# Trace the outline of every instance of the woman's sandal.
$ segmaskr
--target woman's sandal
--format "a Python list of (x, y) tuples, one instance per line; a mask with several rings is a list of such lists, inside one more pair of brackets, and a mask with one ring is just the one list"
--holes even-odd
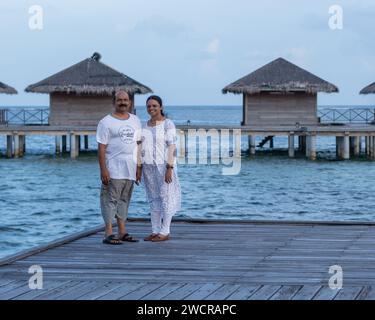
[(151, 234), (143, 239), (145, 240), (143, 241), (153, 241), (151, 240), (157, 236), (159, 235), (157, 234), (153, 233)]
[(166, 236), (162, 235), (159, 234), (150, 241), (155, 242), (157, 242), (166, 241), (170, 239), (169, 235), (164, 235)]
[(103, 239), (103, 244), (117, 245), (121, 245), (122, 244), (120, 240), (113, 234), (108, 236)]
[(122, 236), (120, 240), (126, 242), (124, 241), (129, 242), (138, 242), (140, 241), (136, 239), (131, 236), (127, 233), (126, 234)]

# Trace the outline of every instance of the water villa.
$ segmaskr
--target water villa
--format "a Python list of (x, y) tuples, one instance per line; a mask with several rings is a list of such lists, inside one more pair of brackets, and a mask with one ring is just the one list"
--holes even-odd
[(225, 94), (229, 92), (243, 95), (243, 113), (242, 128), (248, 132), (250, 154), (255, 154), (255, 137), (260, 135), (265, 137), (258, 147), (262, 146), (269, 141), (272, 148), (274, 135), (287, 135), (289, 140), (288, 149), (290, 157), (294, 157), (294, 138), (298, 135), (299, 148), (309, 159), (316, 160), (316, 135), (331, 135), (336, 136), (338, 158), (349, 159), (350, 149), (355, 156), (360, 154), (361, 136), (372, 137), (366, 140), (366, 151), (374, 157), (374, 144), (370, 141), (375, 133), (374, 126), (340, 126), (321, 123), (317, 110), (317, 92), (331, 93), (340, 91), (336, 86), (282, 58), (278, 58), (244, 77), (226, 86), (222, 91)]
[[(79, 155), (81, 136), (84, 136), (85, 149), (88, 149), (88, 135), (95, 133), (96, 127), (100, 119), (113, 110), (113, 93), (117, 90), (122, 89), (128, 92), (132, 101), (132, 108), (131, 112), (135, 112), (134, 107), (134, 94), (152, 93), (151, 89), (137, 81), (111, 68), (100, 61), (101, 57), (99, 53), (94, 53), (91, 58), (86, 59), (37, 83), (28, 86), (24, 91), (35, 93), (45, 93), (50, 95), (50, 103), (47, 124), (42, 113), (40, 117), (41, 123), (35, 127), (25, 124), (21, 126), (8, 126), (2, 130), (8, 136), (7, 143), (7, 157), (17, 157), (22, 155), (24, 149), (25, 135), (30, 134), (52, 135), (56, 136), (56, 153), (67, 150), (67, 137), (70, 137), (70, 150), (72, 159)], [(22, 116), (17, 115), (18, 118), (36, 118), (35, 114), (25, 111)]]

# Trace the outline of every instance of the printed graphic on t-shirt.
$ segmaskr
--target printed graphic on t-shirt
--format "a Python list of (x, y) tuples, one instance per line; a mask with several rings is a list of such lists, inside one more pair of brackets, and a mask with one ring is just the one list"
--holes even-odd
[(133, 127), (127, 125), (120, 127), (120, 128), (118, 132), (121, 140), (125, 143), (128, 144), (130, 144), (134, 142), (134, 133), (135, 131)]

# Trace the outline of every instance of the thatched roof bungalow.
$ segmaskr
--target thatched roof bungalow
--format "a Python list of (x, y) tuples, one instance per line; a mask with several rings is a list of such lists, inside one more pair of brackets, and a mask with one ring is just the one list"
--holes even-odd
[(7, 85), (1, 82), (0, 83), (0, 93), (7, 94), (17, 94), (16, 88), (15, 90), (14, 88)]
[(120, 89), (127, 91), (130, 95), (134, 105), (134, 94), (144, 94), (152, 92), (150, 88), (102, 63), (100, 54), (96, 53), (91, 57), (82, 61), (37, 83), (28, 86), (25, 90), (26, 92), (43, 93), (50, 94), (50, 112), (49, 125), (65, 125), (92, 126), (96, 125), (101, 118), (113, 110), (113, 92)]
[(301, 124), (316, 124), (320, 121), (317, 116), (317, 92), (338, 92), (338, 88), (334, 85), (326, 81), (282, 58), (278, 58), (244, 77), (226, 86), (222, 91), (225, 94), (229, 92), (237, 94), (243, 94), (243, 118), (242, 125), (256, 126), (271, 125), (295, 125), (297, 122)]
[(360, 91), (360, 94), (374, 94), (375, 92), (375, 82), (367, 86)]

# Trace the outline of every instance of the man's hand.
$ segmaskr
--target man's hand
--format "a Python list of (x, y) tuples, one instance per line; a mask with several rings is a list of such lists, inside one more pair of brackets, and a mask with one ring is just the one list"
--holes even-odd
[(172, 182), (173, 169), (172, 168), (168, 168), (166, 169), (165, 178), (165, 182), (169, 184), (170, 183)]
[(101, 180), (104, 185), (108, 185), (109, 181), (110, 181), (110, 177), (109, 172), (107, 169), (103, 169), (102, 171), (101, 169)]

